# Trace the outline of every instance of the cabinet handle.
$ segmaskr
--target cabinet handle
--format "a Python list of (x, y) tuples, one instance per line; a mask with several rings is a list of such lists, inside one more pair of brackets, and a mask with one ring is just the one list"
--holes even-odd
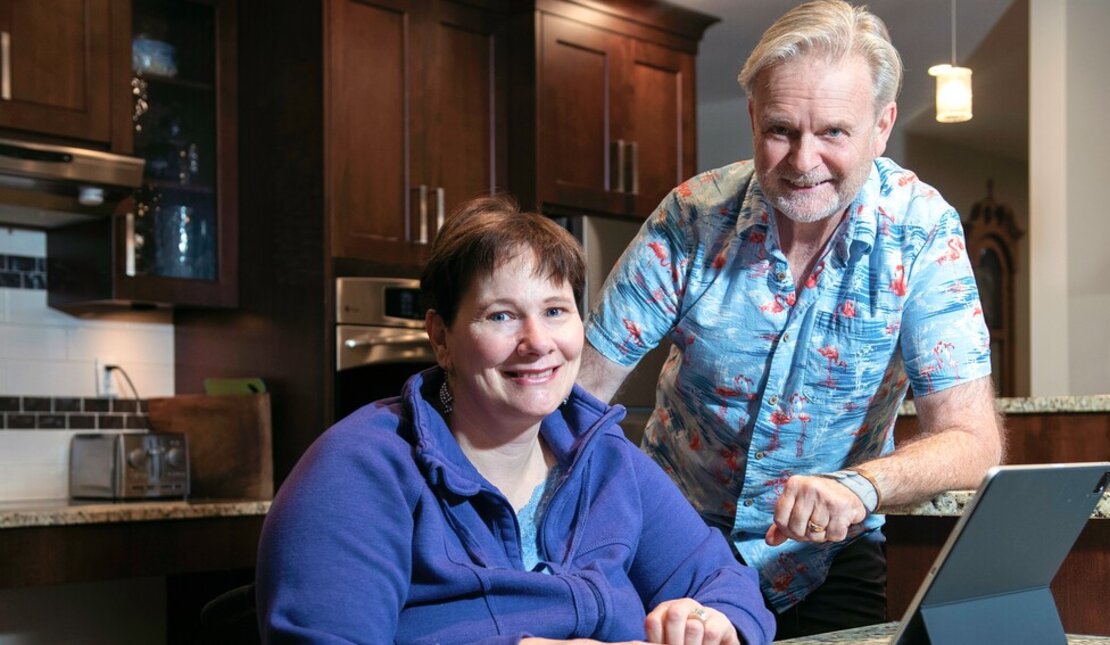
[(626, 161), (625, 157), (626, 143), (623, 139), (618, 139), (611, 142), (610, 149), (611, 160), (610, 169), (610, 189), (616, 192), (625, 192), (626, 188), (625, 183), (625, 171)]
[(411, 233), (411, 217), (409, 225), (406, 227), (409, 232), (409, 241), (417, 244), (426, 245), (428, 242), (428, 226), (427, 222), (428, 212), (428, 189), (427, 185), (421, 184), (411, 190), (417, 191), (418, 197), (418, 217), (419, 237), (413, 241)]
[(436, 196), (436, 226), (435, 231), (438, 232), (443, 227), (445, 219), (445, 189), (441, 187), (437, 187), (435, 190)]
[(10, 33), (3, 30), (0, 34), (0, 99), (5, 100), (11, 100), (11, 50)]
[(344, 342), (344, 346), (349, 349), (357, 349), (361, 347), (370, 347), (388, 345), (426, 344), (429, 342), (427, 333), (423, 332), (414, 332), (412, 333), (379, 337), (371, 339), (362, 338), (360, 339), (349, 339)]
[(638, 143), (634, 141), (630, 141), (626, 143), (628, 150), (627, 156), (628, 166), (627, 170), (628, 174), (625, 179), (625, 186), (628, 192), (635, 195), (639, 193), (638, 174)]
[(135, 277), (135, 265), (136, 261), (135, 248), (135, 217), (134, 212), (128, 211), (125, 216), (125, 275), (131, 277)]

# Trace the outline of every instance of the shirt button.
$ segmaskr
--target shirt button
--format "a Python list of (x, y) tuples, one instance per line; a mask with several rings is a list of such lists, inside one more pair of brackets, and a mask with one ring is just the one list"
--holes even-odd
[(769, 399), (769, 403), (772, 405), (776, 405), (778, 403), (779, 399), (778, 395), (772, 395)]
[(781, 282), (784, 282), (786, 278), (786, 274), (783, 272), (777, 272), (775, 275), (776, 279)]
[(791, 336), (789, 332), (785, 332), (782, 337), (783, 342), (787, 342), (789, 341)]
[(763, 459), (765, 455), (765, 451), (758, 451), (755, 455), (755, 459), (759, 460)]
[(753, 505), (754, 504), (754, 500), (750, 498), (744, 500), (744, 506), (749, 507)]

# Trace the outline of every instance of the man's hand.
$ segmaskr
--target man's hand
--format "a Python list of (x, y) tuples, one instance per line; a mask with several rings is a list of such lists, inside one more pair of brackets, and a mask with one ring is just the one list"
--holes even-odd
[(868, 513), (862, 502), (850, 489), (834, 480), (822, 477), (796, 475), (789, 478), (775, 507), (774, 522), (766, 534), (765, 541), (769, 546), (777, 546), (789, 539), (807, 542), (843, 541), (847, 536), (849, 527), (863, 521)]

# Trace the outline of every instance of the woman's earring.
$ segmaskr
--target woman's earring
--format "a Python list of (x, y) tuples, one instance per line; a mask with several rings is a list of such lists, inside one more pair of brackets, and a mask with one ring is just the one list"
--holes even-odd
[(448, 385), (447, 379), (445, 377), (439, 390), (439, 399), (442, 411), (445, 414), (450, 414), (453, 410), (453, 396)]

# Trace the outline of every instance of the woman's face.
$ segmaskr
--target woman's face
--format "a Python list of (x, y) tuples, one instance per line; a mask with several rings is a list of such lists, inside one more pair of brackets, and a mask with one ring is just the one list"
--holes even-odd
[(440, 365), (448, 371), (453, 395), (455, 416), (470, 423), (495, 423), (506, 429), (534, 425), (556, 409), (569, 393), (578, 373), (584, 340), (583, 329), (570, 283), (557, 284), (533, 273), (533, 253), (527, 251), (496, 268), (491, 276), (476, 279), (460, 300), (458, 312), (452, 327), (446, 329), (438, 315), (429, 315), (429, 329)]

